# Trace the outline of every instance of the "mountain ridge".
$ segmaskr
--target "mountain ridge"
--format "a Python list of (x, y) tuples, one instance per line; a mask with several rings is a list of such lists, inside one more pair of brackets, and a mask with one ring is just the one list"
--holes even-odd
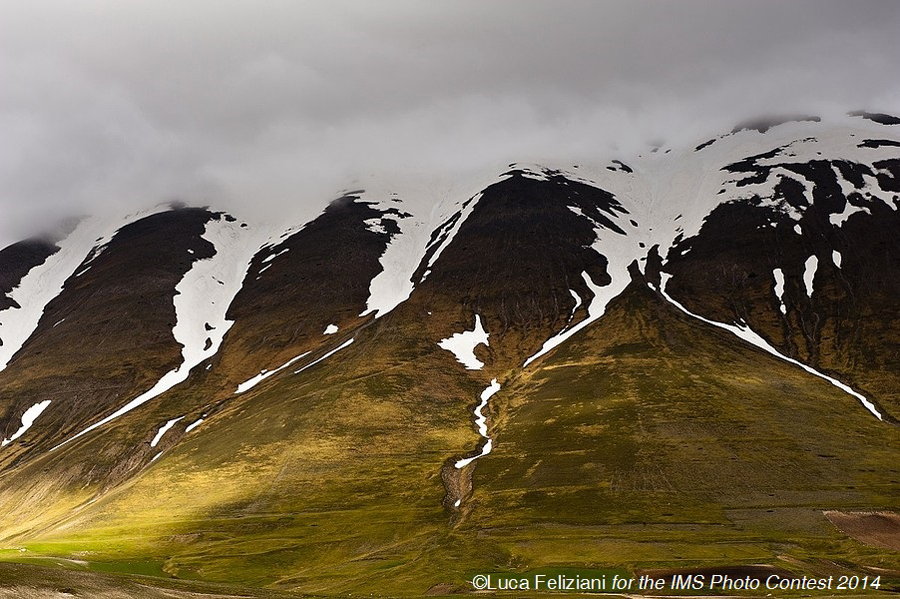
[[(0, 251), (0, 274), (9, 273), (0, 327), (19, 327), (4, 349), (7, 362), (0, 374), (0, 464), (0, 558), (64, 555), (98, 561), (149, 561), (167, 575), (313, 592), (360, 592), (385, 579), (376, 563), (397, 574), (389, 593), (423, 593), (448, 575), (456, 589), (482, 543), (488, 553), (471, 564), (504, 570), (555, 565), (672, 566), (679, 551), (711, 564), (777, 561), (782, 552), (812, 568), (825, 546), (854, 564), (900, 569), (896, 559), (838, 535), (821, 510), (890, 509), (898, 474), (890, 453), (900, 447), (897, 304), (900, 293), (900, 159), (893, 144), (900, 135), (880, 116), (839, 122), (808, 120), (737, 129), (701, 147), (659, 148), (633, 159), (562, 166), (515, 164), (463, 187), (480, 188), (463, 199), (413, 183), (348, 190), (304, 224), (258, 225), (206, 207), (150, 211), (112, 223), (83, 220), (67, 240)], [(558, 534), (584, 540), (591, 558), (560, 548)], [(37, 289), (26, 308), (8, 303), (15, 286)], [(613, 527), (648, 524), (632, 543)], [(683, 537), (667, 541), (670, 525), (685, 526)]]

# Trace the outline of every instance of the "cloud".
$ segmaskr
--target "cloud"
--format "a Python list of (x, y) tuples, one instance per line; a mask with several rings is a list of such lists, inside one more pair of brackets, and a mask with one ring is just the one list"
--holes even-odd
[(900, 110), (899, 5), (892, 1), (720, 1), (647, 2), (634, 0), (540, 2), (524, 0), (433, 2), (386, 0), (371, 2), (152, 0), (66, 2), (6, 2), (0, 29), (0, 212), (0, 242), (45, 226), (49, 215), (127, 209), (176, 198), (296, 219), (322, 206), (355, 176), (370, 173), (399, 176), (410, 171), (452, 177), (516, 160), (585, 160), (630, 152), (652, 140), (691, 143), (762, 112), (834, 112), (863, 107), (886, 111)]

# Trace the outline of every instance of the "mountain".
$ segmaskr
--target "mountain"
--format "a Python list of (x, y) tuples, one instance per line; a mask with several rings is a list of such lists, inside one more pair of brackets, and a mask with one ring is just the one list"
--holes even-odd
[(152, 574), (156, 579), (119, 578), (127, 596), (349, 594), (400, 596), (469, 592), (478, 573), (614, 573), (743, 571), (761, 563), (784, 576), (866, 574), (899, 581), (900, 392), (900, 125), (889, 115), (859, 112), (834, 121), (810, 117), (757, 120), (690, 148), (655, 147), (638, 155), (589, 164), (514, 164), (448, 190), (422, 181), (381, 182), (346, 191), (308, 222), (267, 224), (204, 207), (160, 207), (132, 215), (83, 218), (60, 235), (23, 241), (0, 251), (0, 559), (3, 577), (49, 597), (67, 579), (73, 592), (99, 596), (118, 580), (89, 571)]

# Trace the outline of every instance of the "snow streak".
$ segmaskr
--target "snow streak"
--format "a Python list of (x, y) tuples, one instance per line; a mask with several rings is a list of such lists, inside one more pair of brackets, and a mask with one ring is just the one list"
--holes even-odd
[(151, 448), (156, 447), (159, 442), (165, 434), (167, 432), (179, 421), (184, 417), (182, 416), (170, 420), (160, 427), (157, 432), (150, 444)]
[(477, 459), (490, 453), (492, 449), (492, 440), (488, 435), (486, 420), (487, 416), (482, 412), (488, 406), (488, 400), (502, 388), (495, 377), (489, 386), (481, 393), (479, 405), (475, 408), (474, 413), (476, 418), (475, 422), (480, 435), (487, 440), (478, 455), (472, 457), (459, 460), (454, 464), (457, 469), (462, 468)]
[(670, 303), (686, 314), (703, 322), (725, 330), (778, 358), (800, 367), (807, 372), (817, 377), (824, 379), (836, 387), (858, 399), (862, 405), (878, 419), (883, 420), (882, 416), (868, 399), (847, 385), (779, 352), (759, 335), (747, 326), (730, 325), (710, 320), (691, 312), (665, 292), (666, 281), (672, 276), (667, 273), (661, 273), (662, 279), (659, 291)]
[(327, 353), (319, 358), (295, 371), (294, 370), (294, 374), (298, 374), (303, 371), (313, 366), (352, 344), (354, 341), (353, 337), (333, 350)]
[(45, 400), (33, 405), (25, 411), (21, 418), (21, 426), (9, 439), (4, 438), (0, 443), (0, 446), (5, 446), (22, 436), (33, 424), (35, 421), (50, 404), (52, 400)]
[(175, 288), (176, 294), (174, 300), (176, 320), (172, 335), (182, 346), (182, 364), (162, 376), (152, 388), (136, 397), (112, 413), (56, 446), (53, 450), (94, 430), (153, 399), (186, 380), (192, 368), (216, 354), (226, 333), (234, 322), (225, 318), (226, 311), (235, 294), (239, 291), (255, 247), (247, 245), (252, 236), (241, 237), (241, 223), (223, 215), (218, 215), (207, 222), (202, 238), (213, 244), (216, 252), (212, 257), (196, 261)]
[(280, 371), (290, 366), (310, 353), (310, 351), (307, 351), (291, 359), (281, 366), (273, 370), (262, 370), (259, 374), (244, 382), (239, 384), (235, 393), (236, 394), (244, 393), (255, 386), (259, 383)]

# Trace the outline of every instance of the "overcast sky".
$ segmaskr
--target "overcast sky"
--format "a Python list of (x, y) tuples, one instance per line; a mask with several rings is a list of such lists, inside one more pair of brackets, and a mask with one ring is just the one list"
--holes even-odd
[(394, 176), (415, 172), (460, 175), (504, 162), (602, 158), (657, 140), (690, 144), (762, 112), (828, 113), (860, 108), (900, 113), (900, 2), (855, 0), (695, 1), (436, 1), (96, 0), (0, 1), (0, 242), (43, 225), (52, 213), (117, 209), (179, 198), (235, 208), (253, 205), (273, 213), (289, 205), (322, 205), (356, 176), (372, 173)]

